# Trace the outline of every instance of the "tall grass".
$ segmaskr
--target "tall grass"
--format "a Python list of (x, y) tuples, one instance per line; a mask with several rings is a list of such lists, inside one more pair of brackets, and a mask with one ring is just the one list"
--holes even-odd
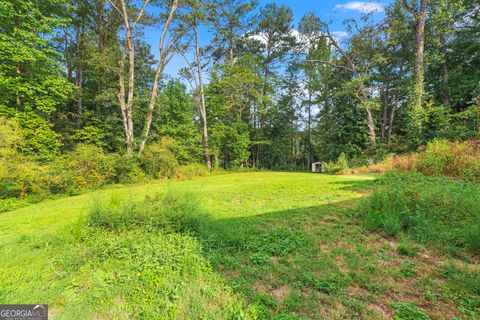
[(50, 242), (49, 251), (55, 272), (65, 282), (74, 284), (74, 290), (69, 293), (68, 302), (59, 312), (61, 318), (70, 319), (97, 318), (140, 319), (247, 319), (250, 311), (246, 310), (243, 303), (224, 282), (223, 278), (213, 271), (208, 261), (204, 257), (202, 244), (194, 235), (197, 226), (208, 218), (193, 195), (168, 193), (147, 198), (143, 201), (133, 202), (118, 197), (112, 197), (107, 203), (95, 202), (86, 217), (70, 227), (66, 235)]
[(364, 225), (371, 231), (380, 230), (388, 236), (397, 236), (403, 233), (419, 242), (443, 248), (452, 253), (468, 250), (474, 253), (480, 253), (480, 187), (474, 184), (455, 181), (441, 177), (426, 177), (422, 175), (413, 173), (390, 173), (379, 180), (378, 184), (372, 196), (366, 200), (361, 209), (361, 214)]

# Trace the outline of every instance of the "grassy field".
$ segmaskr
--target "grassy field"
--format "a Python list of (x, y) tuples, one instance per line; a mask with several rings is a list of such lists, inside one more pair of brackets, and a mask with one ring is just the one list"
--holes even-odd
[[(374, 181), (371, 177), (262, 172), (223, 175), (184, 181), (168, 181), (136, 186), (117, 186), (73, 197), (48, 201), (0, 214), (0, 303), (49, 303), (51, 319), (348, 319), (353, 318), (376, 319), (478, 319), (480, 304), (479, 266), (474, 259), (457, 260), (404, 239), (399, 241), (366, 231), (359, 220), (356, 209), (361, 198), (367, 194)], [(146, 195), (160, 198), (142, 202)], [(162, 215), (175, 217), (157, 222)], [(153, 215), (144, 214), (150, 211), (159, 212)]]

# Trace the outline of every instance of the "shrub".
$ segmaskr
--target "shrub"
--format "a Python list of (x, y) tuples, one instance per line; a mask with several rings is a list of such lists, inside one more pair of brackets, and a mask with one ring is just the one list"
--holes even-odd
[(347, 173), (349, 169), (349, 165), (348, 160), (345, 154), (343, 152), (338, 158), (336, 163), (328, 162), (323, 164), (324, 166), (324, 170), (326, 173), (333, 174), (343, 174)]
[(413, 239), (426, 244), (434, 244), (451, 252), (456, 252), (461, 249), (465, 249), (475, 252), (479, 252), (480, 244), (479, 228), (480, 214), (480, 189), (478, 185), (455, 181), (440, 177), (432, 178), (413, 173), (390, 173), (379, 180), (379, 183), (371, 197), (365, 201), (360, 211), (364, 225), (369, 231), (382, 230), (386, 235), (395, 236), (401, 233), (405, 233)]
[(109, 183), (114, 182), (115, 172), (114, 168), (115, 160), (113, 156), (105, 154), (101, 148), (96, 146), (79, 144), (74, 151), (67, 153), (50, 164), (51, 172), (51, 188), (52, 192), (65, 192), (73, 189), (80, 190), (84, 190), (93, 188), (97, 188)]
[(141, 166), (145, 172), (145, 173), (154, 178), (173, 177), (175, 170), (178, 165), (173, 149), (175, 145), (175, 140), (168, 138), (164, 138), (157, 143), (151, 144), (147, 146), (143, 154), (140, 159)]
[(337, 161), (337, 165), (340, 170), (340, 172), (344, 173), (345, 172), (348, 170), (349, 166), (348, 160), (345, 154), (343, 153), (338, 157)]
[(22, 139), (20, 129), (18, 125), (15, 121), (2, 117), (0, 117), (0, 159), (11, 159), (17, 156), (17, 148), (22, 145)]
[(26, 112), (18, 114), (18, 119), (21, 129), (22, 139), (24, 142), (21, 147), (22, 153), (26, 155), (29, 155), (40, 161), (48, 161), (53, 159), (59, 155), (61, 143), (60, 140), (60, 135), (53, 130), (53, 126), (46, 120), (33, 112)]
[(116, 183), (136, 183), (145, 180), (146, 176), (144, 172), (140, 167), (140, 159), (135, 156), (113, 154), (109, 156), (111, 156), (113, 160), (113, 163), (115, 175), (114, 179)]
[(12, 162), (0, 158), (0, 198), (24, 198), (31, 194), (43, 194), (48, 193), (49, 187), (48, 168), (25, 159), (17, 159), (18, 162)]
[(418, 169), (424, 174), (433, 176), (444, 175), (449, 177), (458, 178), (470, 181), (479, 181), (480, 177), (480, 141), (455, 142), (451, 143), (446, 140), (435, 140), (428, 144), (424, 152), (421, 152), (419, 156)]
[(194, 177), (202, 176), (206, 176), (209, 172), (205, 165), (197, 163), (193, 163), (191, 164), (190, 164), (178, 167), (175, 172), (175, 177), (179, 179), (190, 179)]

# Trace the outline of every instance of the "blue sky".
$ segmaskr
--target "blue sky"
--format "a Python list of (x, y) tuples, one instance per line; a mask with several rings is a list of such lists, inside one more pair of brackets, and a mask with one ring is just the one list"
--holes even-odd
[[(324, 21), (331, 21), (330, 30), (339, 37), (346, 35), (342, 21), (349, 18), (357, 18), (363, 13), (375, 10), (374, 19), (381, 20), (384, 16), (384, 7), (394, 0), (360, 1), (336, 0), (259, 0), (259, 7), (263, 7), (268, 3), (274, 2), (280, 5), (284, 5), (288, 6), (293, 10), (296, 28), (300, 19), (306, 13), (312, 11)], [(153, 53), (158, 57), (158, 40), (161, 32), (157, 29), (149, 29), (145, 31), (145, 39), (151, 46)], [(175, 56), (165, 70), (167, 75), (176, 76), (179, 69), (186, 65), (182, 56)], [(211, 38), (207, 28), (202, 28), (200, 34), (202, 44), (206, 44)]]

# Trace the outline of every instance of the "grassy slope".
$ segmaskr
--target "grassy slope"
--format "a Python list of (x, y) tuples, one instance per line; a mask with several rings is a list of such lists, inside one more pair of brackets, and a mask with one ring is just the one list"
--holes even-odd
[[(0, 303), (49, 303), (54, 318), (96, 318), (127, 317), (135, 313), (128, 304), (142, 303), (141, 294), (130, 296), (131, 287), (121, 289), (122, 284), (116, 280), (116, 269), (123, 268), (136, 275), (124, 261), (99, 259), (73, 242), (58, 240), (72, 236), (70, 230), (80, 216), (85, 215), (93, 200), (108, 201), (113, 196), (141, 200), (145, 195), (169, 190), (195, 193), (211, 217), (195, 236), (194, 243), (182, 238), (182, 245), (161, 236), (151, 241), (160, 251), (191, 250), (196, 261), (207, 266), (198, 271), (199, 276), (192, 280), (187, 273), (196, 273), (195, 267), (182, 272), (168, 273), (158, 286), (167, 288), (182, 283), (175, 291), (175, 298), (165, 298), (175, 306), (164, 307), (172, 312), (163, 316), (174, 318), (195, 318), (209, 314), (211, 318), (222, 318), (222, 310), (235, 304), (250, 304), (250, 313), (266, 318), (286, 314), (314, 318), (390, 318), (394, 312), (411, 314), (417, 312), (412, 306), (391, 304), (397, 302), (411, 302), (424, 309), (433, 317), (474, 316), (478, 296), (464, 290), (453, 281), (441, 279), (444, 261), (423, 249), (423, 255), (412, 258), (399, 255), (393, 242), (376, 235), (368, 235), (358, 224), (348, 208), (355, 204), (372, 180), (366, 177), (348, 176), (344, 177), (295, 173), (243, 173), (184, 181), (164, 182), (139, 186), (117, 187), (68, 198), (46, 202), (0, 214), (0, 255), (5, 258), (0, 259)], [(106, 237), (98, 244), (100, 248), (116, 241), (127, 239), (137, 245), (134, 233), (110, 239)], [(197, 258), (196, 242), (204, 248)], [(187, 258), (180, 254), (171, 261)]]

